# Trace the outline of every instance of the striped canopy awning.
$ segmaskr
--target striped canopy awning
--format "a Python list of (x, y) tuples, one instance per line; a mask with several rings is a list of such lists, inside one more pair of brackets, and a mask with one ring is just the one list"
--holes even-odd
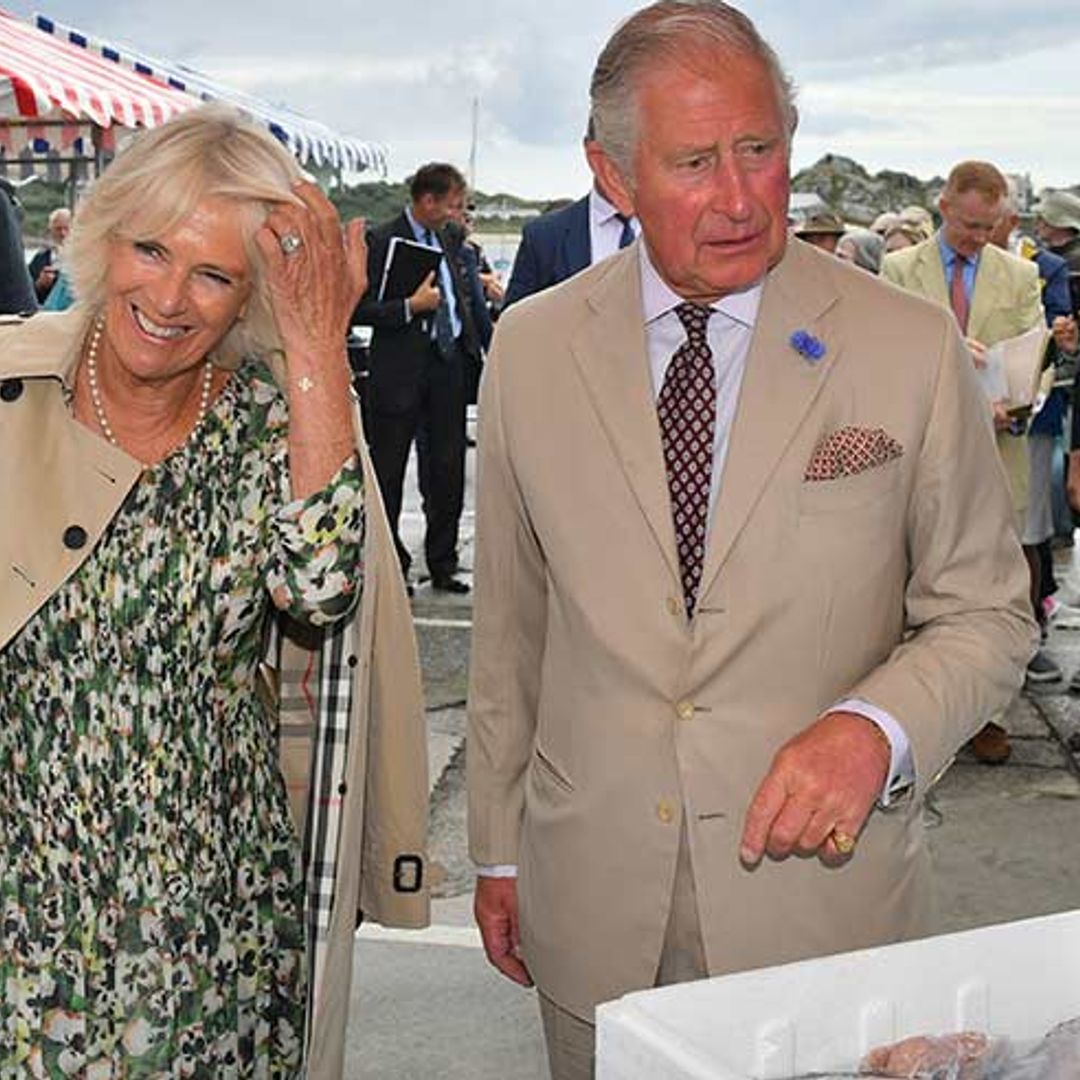
[(135, 76), (151, 77), (174, 89), (204, 101), (220, 101), (233, 105), (263, 124), (301, 161), (326, 164), (356, 172), (373, 169), (386, 174), (387, 150), (383, 145), (337, 134), (327, 126), (281, 106), (273, 106), (252, 96), (220, 83), (181, 64), (160, 60), (126, 46), (105, 42), (40, 14), (36, 16), (36, 27), (101, 62)]
[(125, 70), (51, 36), (0, 9), (0, 118), (42, 119), (59, 116), (75, 121), (87, 120), (100, 127), (155, 127), (198, 103), (196, 98), (135, 71)]

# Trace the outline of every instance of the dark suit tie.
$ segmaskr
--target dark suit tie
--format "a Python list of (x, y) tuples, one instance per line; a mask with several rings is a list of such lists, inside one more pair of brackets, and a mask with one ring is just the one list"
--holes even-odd
[[(442, 273), (442, 263), (436, 275), (440, 285), (441, 299), (434, 316), (434, 338), (441, 357), (448, 358), (453, 355), (455, 340), (451, 321), (448, 301), (445, 292), (445, 284)], [(424, 237), (427, 244), (433, 247), (440, 247), (431, 229), (425, 229)], [(444, 262), (446, 257), (444, 252)]]
[(622, 231), (619, 242), (619, 250), (628, 246), (635, 240), (635, 235), (630, 218), (618, 212), (616, 216), (622, 224)]
[(966, 334), (969, 316), (969, 303), (964, 282), (964, 272), (967, 265), (967, 259), (957, 253), (953, 262), (950, 286), (950, 302), (961, 331)]
[(694, 304), (682, 303), (675, 310), (687, 334), (687, 340), (677, 349), (669, 363), (657, 405), (687, 617), (693, 616), (704, 560), (716, 421), (716, 390), (713, 360), (707, 337), (707, 327), (711, 309)]

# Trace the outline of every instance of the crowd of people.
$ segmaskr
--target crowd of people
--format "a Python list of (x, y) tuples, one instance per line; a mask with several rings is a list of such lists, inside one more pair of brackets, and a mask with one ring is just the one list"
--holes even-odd
[[(719, 0), (656, 0), (621, 23), (594, 68), (583, 149), (595, 183), (577, 203), (527, 225), (505, 293), (469, 233), (467, 184), (454, 165), (434, 161), (415, 171), (404, 210), (384, 224), (342, 223), (326, 198), (268, 133), (229, 110), (207, 105), (141, 136), (109, 167), (71, 221), (56, 215), (49, 254), (22, 271), (31, 309), (67, 279), (74, 304), (0, 328), (0, 479), (8, 511), (0, 543), (0, 1074), (18, 1076), (342, 1077), (356, 920), (415, 927), (426, 922), (426, 742), (410, 607), (414, 556), (398, 534), (406, 461), (415, 446), (425, 519), (424, 562), (434, 590), (475, 592), (467, 748), (470, 850), (477, 867), (475, 914), (490, 963), (538, 995), (553, 1080), (593, 1076), (595, 1006), (624, 992), (920, 936), (934, 930), (933, 884), (921, 813), (927, 792), (968, 739), (986, 762), (1009, 755), (1000, 717), (1022, 683), (1063, 677), (1037, 645), (1051, 590), (1055, 449), (1063, 431), (1078, 352), (1075, 298), (1062, 292), (1080, 257), (1080, 199), (1057, 191), (1035, 208), (1039, 245), (1021, 238), (1007, 180), (988, 162), (958, 163), (932, 216), (910, 207), (859, 231), (823, 214), (792, 228), (787, 216), (796, 95), (779, 59), (745, 15)], [(1042, 392), (1032, 405), (983, 390), (994, 346), (1041, 326), (1049, 332)], [(459, 559), (468, 402), (479, 396), (476, 562), (471, 579)], [(374, 329), (357, 408), (345, 340), (356, 324)], [(1075, 435), (1066, 493), (1080, 506), (1080, 444)]]

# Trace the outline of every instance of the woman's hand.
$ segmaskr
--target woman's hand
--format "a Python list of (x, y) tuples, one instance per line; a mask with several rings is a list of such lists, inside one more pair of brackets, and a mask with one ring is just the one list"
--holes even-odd
[(255, 237), (265, 261), (267, 286), (287, 362), (307, 356), (342, 356), (353, 312), (367, 285), (367, 254), (363, 219), (352, 219), (343, 231), (337, 211), (315, 183), (301, 182), (292, 188), (300, 204), (284, 203), (276, 205)]
[(276, 205), (255, 237), (266, 265), (266, 284), (284, 353), (289, 411), (289, 475), (293, 497), (303, 498), (323, 489), (354, 450), (354, 434), (346, 342), (352, 314), (367, 285), (367, 255), (363, 219), (355, 219), (343, 230), (336, 210), (315, 184), (302, 182), (292, 188), (299, 202)]

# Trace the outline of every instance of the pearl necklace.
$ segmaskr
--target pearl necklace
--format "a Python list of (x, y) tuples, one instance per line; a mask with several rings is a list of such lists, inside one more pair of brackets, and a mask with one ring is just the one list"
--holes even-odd
[[(95, 416), (103, 434), (112, 445), (120, 448), (120, 444), (107, 418), (100, 395), (97, 374), (97, 353), (103, 331), (105, 319), (100, 315), (95, 321), (86, 356), (86, 368), (91, 400)], [(208, 411), (214, 369), (208, 356), (205, 361), (200, 397), (199, 409), (195, 423), (188, 437), (200, 428)]]

